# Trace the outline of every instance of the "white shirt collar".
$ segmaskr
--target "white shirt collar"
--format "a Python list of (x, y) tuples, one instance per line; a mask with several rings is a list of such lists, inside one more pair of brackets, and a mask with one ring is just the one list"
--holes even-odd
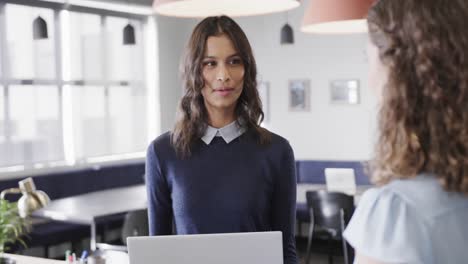
[(233, 122), (223, 127), (218, 129), (208, 125), (204, 135), (201, 139), (208, 145), (211, 143), (215, 136), (221, 136), (227, 144), (228, 143), (229, 143), (235, 139), (243, 134), (246, 130), (244, 126), (240, 125), (238, 121), (233, 121)]

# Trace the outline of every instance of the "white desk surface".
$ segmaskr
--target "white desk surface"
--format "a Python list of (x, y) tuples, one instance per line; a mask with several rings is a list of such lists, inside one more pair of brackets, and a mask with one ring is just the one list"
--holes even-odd
[(147, 208), (146, 197), (146, 192), (145, 185), (137, 185), (133, 186), (103, 190), (65, 198), (53, 200), (44, 208), (33, 212), (33, 216), (49, 218), (54, 220), (70, 222), (81, 224), (92, 224), (97, 218), (120, 213), (124, 213), (130, 211)]
[(35, 257), (25, 256), (13, 254), (6, 254), (5, 252), (4, 256), (11, 258), (15, 260), (16, 260), (16, 264), (65, 264), (66, 262), (64, 261), (49, 259)]

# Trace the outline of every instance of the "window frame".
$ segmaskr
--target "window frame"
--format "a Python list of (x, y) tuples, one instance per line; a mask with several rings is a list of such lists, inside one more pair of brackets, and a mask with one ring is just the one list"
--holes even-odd
[[(119, 86), (142, 85), (146, 91), (146, 97), (151, 96), (153, 92), (147, 92), (153, 88), (147, 75), (149, 71), (158, 69), (149, 69), (147, 61), (151, 59), (156, 60), (156, 58), (147, 58), (148, 44), (147, 28), (149, 23), (155, 23), (150, 12), (128, 12), (85, 6), (77, 4), (65, 4), (65, 0), (53, 0), (56, 2), (50, 2), (34, 0), (5, 0), (0, 3), (0, 86), (3, 86), (4, 100), (5, 138), (8, 142), (11, 138), (8, 125), (10, 119), (9, 110), (9, 85), (53, 85), (59, 88), (59, 111), (63, 150), (64, 154), (63, 161), (42, 163), (24, 164), (20, 166), (0, 167), (0, 180), (4, 179), (20, 177), (27, 175), (34, 175), (60, 171), (72, 171), (96, 166), (140, 162), (144, 161), (145, 152), (133, 152), (117, 155), (111, 155), (96, 157), (86, 157), (80, 161), (75, 158), (73, 147), (67, 150), (67, 140), (75, 141), (72, 132), (65, 129), (67, 118), (72, 118), (72, 114), (65, 109), (67, 102), (67, 90), (74, 86), (96, 85), (103, 86), (107, 89), (113, 86)], [(62, 18), (60, 14), (62, 10), (79, 13), (94, 14), (100, 16), (101, 23), (100, 27), (101, 33), (106, 31), (106, 17), (119, 17), (138, 21), (141, 25), (141, 44), (143, 77), (141, 81), (123, 80), (111, 81), (104, 72), (103, 80), (84, 81), (84, 79), (68, 80), (64, 77), (63, 66), (64, 53), (62, 45)], [(54, 42), (55, 68), (56, 76), (54, 80), (34, 79), (16, 79), (10, 77), (7, 61), (8, 48), (6, 38), (6, 21), (5, 10), (7, 4), (21, 5), (31, 7), (47, 8), (53, 10), (54, 16), (54, 25), (49, 29), (54, 30)], [(148, 124), (147, 139), (150, 133), (154, 135), (159, 125), (155, 124)], [(154, 106), (147, 104), (145, 109), (147, 116), (155, 116)], [(107, 52), (102, 52), (102, 67), (107, 67)], [(106, 37), (104, 33), (102, 45), (106, 45)], [(152, 102), (152, 99), (147, 99), (146, 102)], [(106, 103), (110, 104), (107, 96)]]

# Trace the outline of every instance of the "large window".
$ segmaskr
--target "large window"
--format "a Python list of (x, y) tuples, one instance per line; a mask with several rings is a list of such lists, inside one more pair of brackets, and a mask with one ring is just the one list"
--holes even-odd
[(61, 137), (61, 130), (59, 110), (59, 95), (57, 86), (20, 86), (13, 85), (9, 87), (9, 112), (10, 116), (9, 129), (10, 135), (9, 154), (5, 157), (8, 165), (15, 165), (32, 164), (40, 162), (58, 161), (63, 160), (63, 147)]
[[(92, 15), (72, 12), (70, 18), (72, 31), (71, 42), (77, 52), (73, 52), (71, 58), (71, 78), (76, 84), (72, 86), (72, 104), (75, 157), (77, 162), (85, 162), (90, 158), (144, 151), (146, 143), (146, 88), (144, 84), (144, 72), (142, 35), (142, 22), (125, 18)], [(128, 24), (134, 27), (136, 44), (131, 45), (123, 45), (123, 29)]]
[[(142, 63), (143, 59), (143, 54), (141, 32), (142, 27), (141, 22), (122, 18), (108, 17), (106, 20), (106, 33), (108, 37), (107, 60), (109, 68), (109, 79), (115, 81), (142, 81), (144, 72)], [(134, 45), (124, 45), (123, 42), (122, 29), (129, 24), (134, 27), (136, 42)]]
[[(147, 87), (145, 79), (145, 73), (143, 33), (146, 21), (144, 17), (116, 16), (116, 12), (108, 12), (92, 9), (92, 13), (69, 11), (62, 11), (57, 4), (57, 9), (4, 3), (0, 3), (0, 19), (0, 27), (4, 28), (4, 36), (0, 36), (0, 56), (0, 113), (0, 168), (18, 166), (28, 169), (67, 163), (71, 164), (92, 162), (93, 159), (110, 156), (117, 157), (134, 153), (143, 153), (147, 144)], [(33, 23), (38, 17), (46, 21), (48, 37), (43, 39), (33, 39)], [(136, 44), (123, 44), (123, 28), (129, 24), (134, 28)]]
[[(0, 153), (0, 166), (15, 166), (19, 165), (32, 166), (39, 163), (60, 161), (64, 159), (60, 107), (59, 86), (56, 69), (56, 58), (57, 54), (55, 44), (54, 17), (54, 10), (11, 4), (7, 4), (4, 9), (5, 15), (5, 40), (6, 46), (1, 49), (4, 56), (2, 75), (5, 82), (0, 114), (0, 121), (3, 132), (2, 149)], [(33, 39), (33, 21), (38, 18), (43, 19), (47, 24), (48, 39)]]
[[(22, 79), (56, 79), (55, 69), (54, 24), (54, 14), (53, 10), (48, 9), (31, 7), (11, 4), (7, 4), (5, 9), (6, 23), (7, 59), (8, 67), (10, 71), (9, 78)], [(48, 26), (48, 38), (33, 40), (33, 20), (40, 17), (45, 20)]]
[(113, 143), (110, 149), (113, 153), (125, 153), (145, 149), (146, 145), (146, 138), (142, 136), (141, 131), (147, 131), (145, 122), (146, 118), (145, 111), (145, 94), (141, 91), (143, 87), (133, 86), (111, 86), (109, 92), (109, 100), (110, 136)]
[(75, 135), (74, 139), (75, 145), (76, 155), (78, 159), (82, 159), (86, 157), (92, 157), (106, 155), (110, 154), (109, 148), (110, 144), (110, 139), (106, 136), (109, 131), (109, 119), (106, 118), (107, 112), (105, 88), (97, 86), (72, 86), (73, 104), (73, 128)]
[(79, 87), (75, 86), (73, 89), (73, 114), (75, 137), (76, 154), (78, 160), (99, 156), (120, 154), (141, 151), (145, 149), (146, 145), (145, 130), (145, 99), (143, 95), (139, 95), (134, 87), (128, 86), (112, 86), (108, 88), (93, 86)]
[(72, 51), (70, 54), (71, 59), (70, 76), (72, 80), (79, 80), (94, 81), (103, 80), (104, 77), (103, 72), (104, 69), (102, 52), (103, 48), (103, 42), (101, 22), (101, 16), (93, 14), (87, 14), (74, 12), (70, 12), (70, 50)]

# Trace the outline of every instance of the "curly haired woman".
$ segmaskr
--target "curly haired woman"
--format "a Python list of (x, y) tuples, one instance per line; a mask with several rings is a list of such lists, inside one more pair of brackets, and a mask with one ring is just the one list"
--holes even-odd
[(376, 263), (468, 263), (468, 67), (468, 2), (464, 0), (378, 0), (371, 8), (368, 15), (369, 38), (368, 49), (370, 69), (369, 76), (369, 86), (377, 88), (381, 101), (379, 120), (380, 135), (376, 147), (376, 155), (371, 167), (373, 181), (380, 186), (365, 193), (344, 235), (356, 251), (355, 263), (363, 264)]

